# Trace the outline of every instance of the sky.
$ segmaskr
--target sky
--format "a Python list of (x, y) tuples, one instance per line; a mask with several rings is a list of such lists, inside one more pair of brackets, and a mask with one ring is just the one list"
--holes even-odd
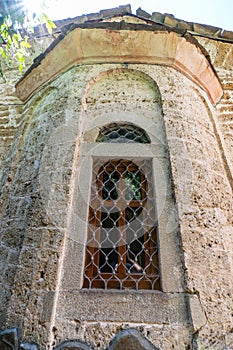
[[(144, 10), (150, 13), (154, 12), (167, 13), (172, 14), (177, 18), (192, 22), (193, 22), (211, 25), (233, 31), (233, 0), (197, 0), (193, 1), (187, 0), (130, 0), (132, 1), (102, 0), (97, 1), (89, 0), (44, 0), (47, 5), (46, 14), (53, 20), (79, 16), (80, 15), (98, 12), (103, 9), (106, 9), (122, 5), (131, 4), (132, 12), (136, 14), (136, 9), (140, 7)], [(40, 0), (24, 0), (29, 4), (34, 7), (38, 6)]]

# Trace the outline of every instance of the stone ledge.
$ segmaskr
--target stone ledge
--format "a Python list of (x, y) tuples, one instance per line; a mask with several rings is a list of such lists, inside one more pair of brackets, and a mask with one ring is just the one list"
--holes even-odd
[(94, 322), (123, 322), (126, 318), (129, 323), (172, 324), (184, 324), (189, 325), (190, 321), (187, 312), (187, 299), (189, 296), (185, 293), (166, 293), (155, 291), (141, 291), (137, 292), (133, 291), (95, 290), (82, 289), (75, 291), (64, 291), (60, 293), (58, 305), (60, 305), (57, 311), (60, 317), (66, 320), (76, 319), (81, 321)]
[(76, 64), (120, 63), (126, 63), (159, 64), (172, 67), (179, 71), (196, 83), (208, 94), (212, 103), (215, 104), (219, 101), (222, 95), (222, 88), (218, 78), (208, 59), (206, 54), (203, 49), (193, 37), (180, 29), (173, 30), (166, 26), (154, 25), (134, 24), (122, 22), (118, 22), (110, 23), (102, 22), (100, 23), (87, 23), (73, 27), (67, 28), (67, 33), (53, 43), (35, 62), (16, 85), (16, 90), (18, 95), (24, 102), (45, 84), (50, 81)]

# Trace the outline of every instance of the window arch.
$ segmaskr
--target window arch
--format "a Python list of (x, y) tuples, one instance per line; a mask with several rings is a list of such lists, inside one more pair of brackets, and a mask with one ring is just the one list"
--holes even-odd
[(131, 124), (119, 123), (112, 123), (101, 129), (98, 136), (96, 140), (96, 142), (118, 143), (122, 142), (123, 143), (129, 143), (133, 142), (142, 143), (150, 143), (150, 139), (146, 132), (143, 129)]
[[(131, 157), (119, 157), (97, 157), (93, 158), (93, 169), (91, 191), (89, 206), (88, 231), (86, 246), (86, 251), (83, 288), (118, 289), (139, 289), (160, 290), (160, 278), (158, 252), (155, 200), (151, 159), (146, 159)], [(143, 129), (130, 124), (113, 123), (101, 129), (95, 142), (120, 143), (149, 143), (150, 139)]]

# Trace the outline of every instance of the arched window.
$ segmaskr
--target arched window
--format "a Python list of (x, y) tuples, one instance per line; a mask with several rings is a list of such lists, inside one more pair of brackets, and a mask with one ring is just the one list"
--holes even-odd
[[(121, 158), (117, 157), (107, 158), (95, 157), (93, 161), (93, 168), (91, 192), (89, 206), (89, 217), (83, 288), (121, 289), (137, 289), (160, 290), (160, 279), (157, 236), (155, 200), (151, 159)], [(97, 142), (132, 143), (150, 143), (150, 139), (144, 130), (129, 124), (112, 124), (101, 130), (96, 140)]]
[(143, 143), (150, 143), (150, 140), (148, 136), (144, 130), (140, 128), (130, 124), (121, 124), (113, 123), (103, 128), (100, 132), (96, 140), (96, 142), (112, 142), (121, 143), (119, 142), (126, 143), (134, 142)]

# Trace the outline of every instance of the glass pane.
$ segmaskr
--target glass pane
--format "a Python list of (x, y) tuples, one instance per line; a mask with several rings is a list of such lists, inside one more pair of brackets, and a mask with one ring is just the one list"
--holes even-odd
[(129, 242), (127, 253), (127, 265), (128, 263), (127, 269), (129, 273), (135, 273), (142, 272), (145, 266), (145, 257), (143, 244), (144, 240), (143, 233), (139, 238)]
[(119, 179), (119, 173), (114, 171), (109, 173), (105, 171), (103, 174), (102, 189), (102, 198), (105, 200), (115, 200), (118, 198), (117, 187), (117, 182)]
[(114, 272), (115, 269), (118, 263), (117, 244), (119, 238), (119, 234), (117, 226), (118, 212), (110, 213), (105, 211), (101, 213), (101, 223), (102, 223), (100, 231), (100, 251), (99, 268), (101, 272)]
[(133, 199), (137, 200), (141, 200), (142, 199), (141, 192), (141, 183), (140, 174), (139, 172), (135, 173), (131, 172), (127, 172), (125, 175), (125, 196), (127, 200), (133, 200)]

